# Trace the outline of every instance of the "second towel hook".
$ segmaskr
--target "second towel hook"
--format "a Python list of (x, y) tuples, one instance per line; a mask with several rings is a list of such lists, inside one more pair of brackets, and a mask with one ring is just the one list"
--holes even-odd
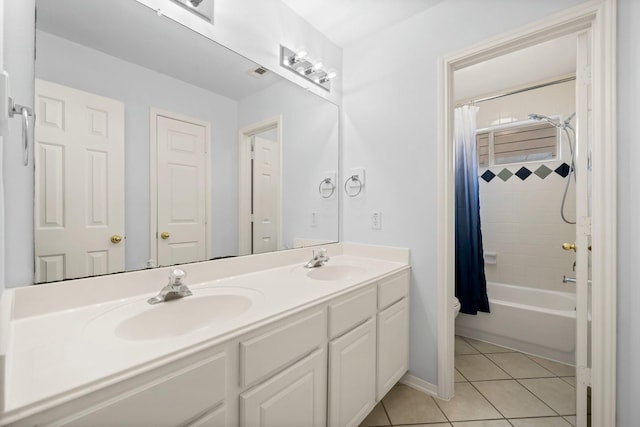
[[(363, 187), (363, 183), (360, 178), (359, 175), (355, 174), (349, 177), (345, 182), (344, 186), (345, 192), (346, 193), (348, 197), (355, 197), (359, 195), (362, 191)], [(350, 182), (357, 183), (357, 190), (354, 194), (349, 192), (349, 187), (348, 187)]]

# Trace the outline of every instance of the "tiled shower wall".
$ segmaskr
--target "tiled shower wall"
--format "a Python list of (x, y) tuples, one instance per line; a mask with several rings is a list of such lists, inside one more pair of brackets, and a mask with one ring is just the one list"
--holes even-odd
[[(484, 251), (496, 253), (496, 264), (485, 264), (487, 281), (553, 290), (576, 292), (574, 285), (562, 283), (563, 274), (575, 278), (572, 268), (576, 254), (562, 250), (562, 243), (575, 241), (575, 227), (564, 223), (560, 216), (561, 200), (567, 180), (566, 174), (570, 163), (570, 152), (564, 133), (558, 161), (548, 161), (529, 162), (480, 168), (479, 175), (486, 173), (485, 178), (491, 177), (491, 173), (497, 175), (489, 182), (479, 177), (481, 217)], [(575, 111), (575, 82), (571, 81), (478, 104), (478, 129), (513, 120), (526, 120), (529, 113), (535, 113), (551, 116), (560, 115), (562, 121)], [(575, 184), (572, 176), (565, 209), (567, 219), (575, 220)]]

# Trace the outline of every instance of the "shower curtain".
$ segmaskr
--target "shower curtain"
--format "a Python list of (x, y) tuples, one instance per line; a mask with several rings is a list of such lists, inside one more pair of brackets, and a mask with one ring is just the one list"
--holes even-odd
[(455, 248), (456, 252), (455, 263), (456, 295), (460, 302), (462, 313), (475, 314), (479, 311), (489, 312), (489, 308), (484, 267), (482, 236), (480, 224), (479, 193), (476, 141), (475, 133), (476, 129), (476, 118), (478, 107), (466, 105), (455, 109), (454, 145), (455, 149)]

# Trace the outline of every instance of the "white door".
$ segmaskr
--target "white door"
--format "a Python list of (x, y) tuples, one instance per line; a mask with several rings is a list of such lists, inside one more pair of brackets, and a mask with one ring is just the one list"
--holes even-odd
[(253, 248), (252, 253), (270, 252), (278, 249), (279, 223), (280, 189), (280, 161), (279, 144), (274, 141), (254, 135), (253, 140), (253, 155), (252, 204), (253, 208), (252, 213), (253, 220), (252, 225), (252, 242)]
[(207, 255), (206, 197), (207, 185), (207, 145), (208, 133), (207, 126), (157, 114), (156, 118), (157, 190), (157, 231), (156, 236), (158, 265), (164, 266), (205, 260)]
[(339, 338), (332, 341), (329, 346), (328, 411), (328, 427), (357, 427), (360, 423), (373, 408), (376, 401), (376, 322), (371, 317), (368, 321)]
[(35, 92), (35, 266), (37, 283), (125, 271), (124, 225), (124, 106), (122, 102), (42, 80), (36, 79)]
[(578, 427), (587, 427), (588, 395), (588, 389), (591, 385), (590, 364), (590, 330), (589, 323), (590, 267), (589, 251), (591, 235), (591, 226), (589, 172), (589, 156), (590, 148), (589, 137), (591, 133), (590, 122), (591, 79), (589, 53), (590, 48), (589, 31), (578, 35), (576, 78), (576, 136), (575, 159), (576, 193), (576, 237), (575, 241), (576, 259), (576, 388), (576, 414)]

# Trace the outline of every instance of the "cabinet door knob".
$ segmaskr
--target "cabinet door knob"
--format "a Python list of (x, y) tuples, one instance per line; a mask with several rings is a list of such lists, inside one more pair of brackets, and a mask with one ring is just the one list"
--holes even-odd
[(165, 231), (166, 232), (162, 232), (160, 236), (164, 240), (168, 239), (170, 236), (170, 234), (169, 233)]
[(117, 244), (121, 242), (122, 241), (122, 237), (119, 235), (112, 235), (110, 239), (112, 243)]

